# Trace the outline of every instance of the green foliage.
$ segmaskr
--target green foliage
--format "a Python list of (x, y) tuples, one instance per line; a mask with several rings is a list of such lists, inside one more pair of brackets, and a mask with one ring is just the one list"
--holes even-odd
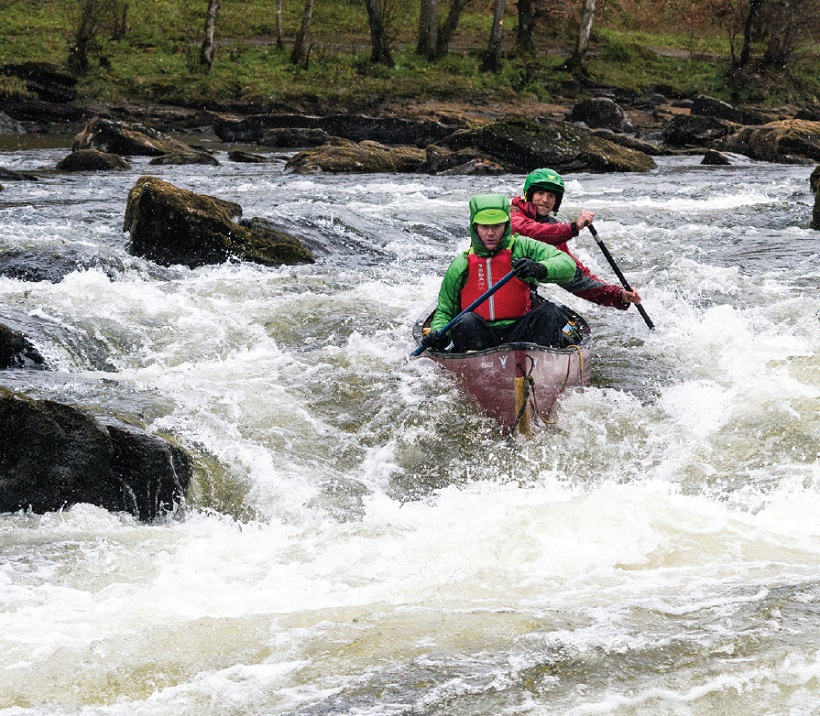
[[(404, 2), (390, 29), (395, 68), (370, 64), (367, 16), (361, 0), (315, 0), (307, 63), (298, 67), (289, 62), (289, 50), (275, 47), (275, 0), (222, 0), (216, 26), (217, 55), (210, 74), (198, 65), (207, 5), (206, 0), (152, 0), (146, 3), (129, 3), (126, 38), (118, 40), (103, 26), (90, 49), (90, 67), (78, 86), (81, 97), (110, 101), (121, 99), (201, 105), (237, 100), (263, 103), (313, 101), (332, 109), (340, 102), (370, 104), (387, 98), (503, 101), (519, 97), (546, 101), (584, 91), (576, 78), (558, 69), (572, 49), (572, 34), (541, 31), (536, 58), (508, 56), (497, 73), (480, 72), (480, 53), (488, 43), (492, 4), (473, 2), (464, 13), (452, 43), (451, 54), (431, 63), (414, 55), (419, 2)], [(816, 46), (803, 47), (788, 70), (775, 77), (741, 77), (731, 72), (728, 38), (718, 30), (700, 31), (672, 16), (676, 4), (664, 2), (664, 22), (675, 31), (652, 34), (659, 21), (637, 27), (624, 8), (650, 16), (641, 1), (623, 2), (621, 11), (598, 14), (585, 71), (593, 82), (642, 91), (662, 85), (682, 96), (706, 93), (731, 101), (809, 101), (820, 94), (820, 55)], [(72, 25), (78, 0), (0, 0), (0, 64), (29, 61), (67, 62), (69, 44), (76, 30)], [(301, 21), (303, 2), (284, 1), (282, 23), (286, 44), (291, 43)], [(0, 76), (0, 94), (23, 94), (21, 82)], [(508, 13), (505, 23), (506, 47), (510, 49), (515, 35), (516, 15)]]

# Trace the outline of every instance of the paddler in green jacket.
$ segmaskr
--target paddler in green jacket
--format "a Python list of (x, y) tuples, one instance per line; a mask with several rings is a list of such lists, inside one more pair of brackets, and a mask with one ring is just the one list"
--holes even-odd
[[(566, 345), (568, 341), (562, 339), (562, 331), (568, 319), (558, 306), (548, 301), (535, 304), (530, 291), (544, 282), (562, 284), (573, 280), (576, 269), (574, 259), (550, 245), (511, 233), (510, 206), (508, 198), (501, 194), (476, 195), (469, 200), (471, 248), (453, 259), (444, 276), (430, 332), (421, 340), (427, 349), (442, 350), (452, 341), (455, 353), (485, 349), (509, 342), (522, 341), (554, 346)], [(458, 319), (445, 335), (438, 332), (463, 310), (511, 271), (516, 275), (475, 309)]]

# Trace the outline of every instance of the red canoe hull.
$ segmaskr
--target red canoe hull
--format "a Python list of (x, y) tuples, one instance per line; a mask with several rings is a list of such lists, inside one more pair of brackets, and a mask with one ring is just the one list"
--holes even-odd
[[(428, 350), (423, 354), (457, 376), (464, 389), (470, 394), (482, 411), (496, 420), (506, 429), (518, 428), (525, 432), (533, 424), (546, 424), (554, 421), (553, 409), (561, 393), (568, 389), (582, 387), (589, 384), (589, 372), (591, 364), (591, 332), (585, 321), (574, 313), (582, 327), (583, 339), (579, 345), (566, 348), (552, 348), (530, 343), (510, 343), (491, 349), (460, 354)], [(426, 314), (414, 327), (414, 336), (420, 342), (424, 325), (430, 320)]]

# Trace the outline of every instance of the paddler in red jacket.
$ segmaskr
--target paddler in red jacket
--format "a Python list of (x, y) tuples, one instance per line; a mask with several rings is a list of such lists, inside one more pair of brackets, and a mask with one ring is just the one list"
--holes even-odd
[(563, 180), (559, 174), (548, 168), (535, 169), (527, 175), (522, 196), (513, 197), (511, 204), (512, 232), (553, 245), (574, 259), (577, 269), (574, 278), (561, 286), (575, 295), (600, 305), (626, 310), (631, 303), (640, 304), (641, 298), (637, 291), (628, 291), (619, 286), (607, 283), (596, 276), (571, 252), (567, 244), (568, 240), (579, 235), (580, 231), (593, 223), (594, 213), (582, 209), (575, 222), (559, 222), (552, 214), (560, 208), (565, 188)]

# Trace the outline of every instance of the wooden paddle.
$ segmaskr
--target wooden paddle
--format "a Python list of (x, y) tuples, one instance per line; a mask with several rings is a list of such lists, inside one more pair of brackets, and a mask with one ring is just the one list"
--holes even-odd
[[(475, 309), (515, 276), (514, 270), (510, 272), (501, 278), (500, 280), (463, 310), (443, 327), (439, 331), (439, 333), (446, 333), (454, 324), (457, 320), (467, 313)], [(417, 347), (410, 355), (412, 357), (418, 356), (428, 349), (422, 344)]]
[[(592, 224), (587, 227), (605, 256), (624, 288), (628, 291), (633, 291), (628, 282), (612, 257), (609, 251), (605, 245)], [(654, 330), (654, 325), (641, 304), (635, 304), (637, 309), (643, 318), (650, 330)]]

